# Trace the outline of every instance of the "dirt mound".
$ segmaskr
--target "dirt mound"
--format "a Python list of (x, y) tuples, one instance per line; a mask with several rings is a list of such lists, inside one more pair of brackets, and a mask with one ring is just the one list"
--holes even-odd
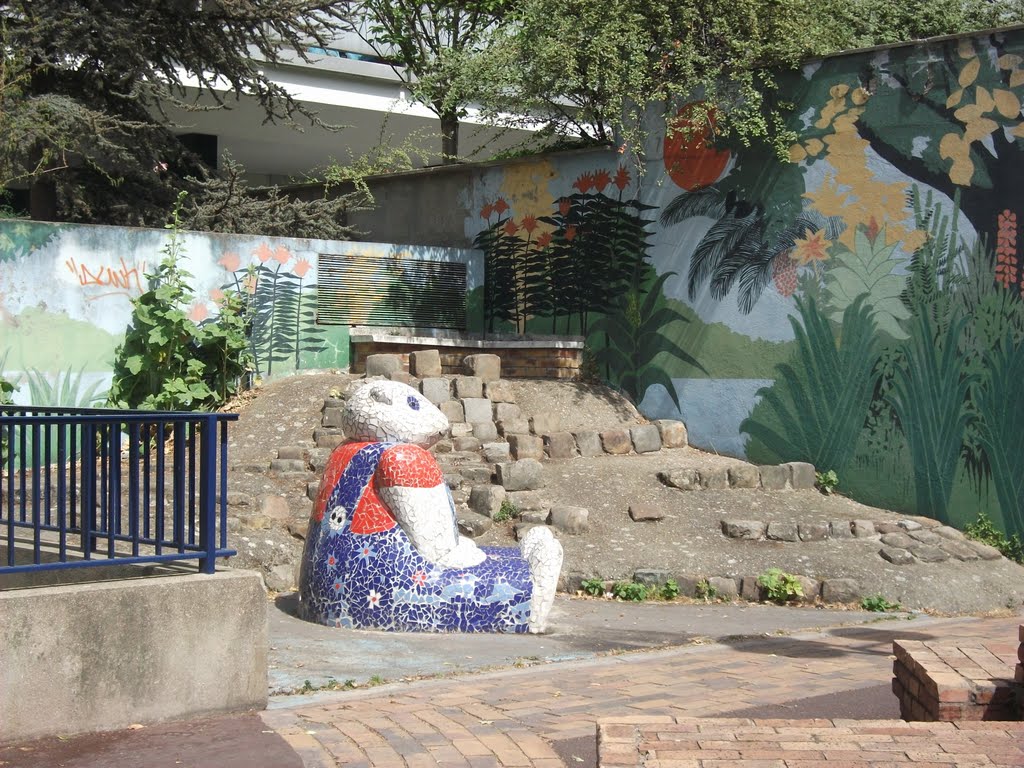
[(585, 430), (597, 431), (618, 426), (639, 424), (646, 421), (630, 400), (620, 393), (606, 386), (560, 381), (526, 380), (512, 379), (512, 383), (517, 403), (524, 414), (549, 413), (557, 415), (562, 429), (569, 432)]
[[(863, 594), (879, 594), (910, 607), (949, 612), (977, 612), (1020, 606), (1024, 595), (1024, 568), (1006, 560), (922, 562), (899, 566), (881, 559), (879, 539), (831, 538), (819, 541), (745, 541), (724, 537), (721, 524), (724, 519), (788, 523), (822, 523), (863, 520), (893, 523), (906, 516), (865, 506), (840, 496), (826, 497), (814, 491), (715, 490), (683, 491), (665, 486), (656, 474), (673, 469), (719, 470), (744, 463), (738, 460), (686, 448), (647, 454), (544, 461), (546, 485), (538, 494), (546, 505), (575, 505), (589, 509), (589, 532), (576, 536), (559, 534), (565, 550), (565, 573), (583, 577), (630, 578), (637, 569), (656, 569), (675, 575), (753, 577), (772, 567), (820, 580), (850, 577), (858, 582)], [(312, 434), (320, 424), (322, 402), (332, 389), (343, 389), (355, 376), (314, 372), (272, 381), (239, 403), (240, 421), (230, 427), (230, 489), (249, 506), (235, 507), (231, 543), (241, 554), (234, 564), (259, 569), (282, 584), (299, 557), (310, 506), (305, 487), (317, 479), (314, 472), (291, 474), (267, 472), (280, 447), (306, 447), (311, 466), (322, 460), (327, 451), (313, 448)], [(592, 431), (645, 421), (628, 400), (609, 388), (556, 381), (512, 380), (517, 402), (524, 414), (556, 413), (564, 431)], [(665, 514), (659, 522), (634, 523), (627, 513), (631, 504), (653, 505)], [(482, 544), (514, 545), (511, 524), (496, 525), (477, 541)], [(275, 496), (287, 500), (287, 513), (272, 509), (267, 520), (265, 499)]]

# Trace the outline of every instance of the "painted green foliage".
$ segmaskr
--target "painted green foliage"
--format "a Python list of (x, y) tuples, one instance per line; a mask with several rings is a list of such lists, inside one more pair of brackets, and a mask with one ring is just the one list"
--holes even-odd
[[(512, 326), (518, 332), (525, 332), (527, 319), (548, 318), (548, 332), (577, 330), (586, 336), (592, 317), (602, 312), (625, 290), (650, 278), (654, 272), (647, 259), (650, 220), (644, 216), (652, 207), (626, 195), (631, 175), (621, 166), (614, 175), (604, 170), (582, 173), (573, 184), (575, 192), (558, 200), (550, 216), (513, 218), (509, 205), (502, 197), (484, 206), (480, 213), (488, 226), (478, 234), (473, 245), (485, 252), (486, 324), (489, 331), (497, 330), (503, 324)], [(604, 192), (613, 186), (616, 192)]]
[(26, 255), (41, 248), (60, 231), (60, 225), (16, 220), (0, 221), (0, 261), (11, 259)]
[(609, 311), (592, 324), (590, 330), (594, 333), (603, 334), (603, 345), (597, 350), (597, 360), (604, 365), (608, 381), (631, 396), (638, 403), (651, 385), (660, 384), (666, 389), (678, 409), (679, 403), (675, 388), (658, 355), (667, 355), (703, 371), (701, 364), (666, 335), (673, 324), (688, 321), (679, 311), (663, 302), (662, 292), (665, 281), (676, 273), (667, 272), (658, 276), (645, 293), (635, 286), (612, 301)]
[(663, 285), (673, 273), (656, 275), (648, 256), (651, 220), (644, 215), (652, 208), (626, 193), (632, 178), (621, 165), (614, 175), (604, 170), (583, 173), (573, 183), (574, 192), (557, 200), (550, 216), (525, 216), (517, 222), (503, 197), (485, 205), (480, 214), (489, 225), (477, 235), (474, 245), (485, 253), (485, 326), (491, 331), (510, 326), (522, 334), (530, 321), (535, 330), (579, 332), (596, 351), (605, 379), (639, 402), (651, 384), (662, 384), (675, 401), (677, 396), (664, 365), (666, 357), (703, 371), (702, 365), (666, 335), (672, 325), (690, 320), (663, 299)]
[(836, 339), (828, 319), (821, 311), (813, 298), (796, 299), (801, 322), (791, 318), (797, 346), (793, 361), (778, 366), (776, 383), (759, 391), (761, 401), (750, 417), (740, 425), (753, 438), (747, 452), (754, 456), (760, 452), (779, 462), (799, 460), (808, 461), (821, 468), (842, 468), (851, 460), (875, 386), (879, 344), (873, 313), (861, 295), (844, 310), (841, 341)]
[[(749, 437), (746, 454), (756, 462), (807, 460), (844, 477), (844, 491), (869, 501), (881, 498), (899, 508), (962, 524), (987, 507), (1009, 532), (1024, 532), (1024, 414), (1017, 391), (1024, 374), (1024, 276), (1017, 246), (1018, 218), (1024, 205), (1021, 104), (1024, 97), (1024, 36), (1019, 31), (828, 59), (782, 87), (796, 98), (795, 123), (800, 139), (790, 150), (791, 162), (756, 176), (747, 172), (765, 153), (741, 151), (734, 171), (712, 187), (683, 191), (660, 215), (668, 227), (698, 215), (716, 219), (691, 257), (687, 278), (691, 300), (705, 285), (715, 300), (734, 296), (741, 312), (749, 312), (768, 287), (795, 302), (793, 358), (780, 364), (741, 428)], [(893, 494), (879, 494), (879, 485), (892, 486)]]
[(288, 248), (280, 246), (273, 249), (264, 242), (255, 249), (256, 262), (243, 270), (238, 254), (226, 252), (218, 262), (232, 274), (232, 283), (224, 287), (237, 289), (243, 299), (242, 313), (245, 318), (256, 375), (269, 376), (273, 374), (275, 365), (286, 370), (298, 370), (304, 365), (304, 356), (318, 354), (325, 346), (325, 328), (316, 324), (316, 284), (304, 282), (311, 266), (305, 258), (295, 259)]

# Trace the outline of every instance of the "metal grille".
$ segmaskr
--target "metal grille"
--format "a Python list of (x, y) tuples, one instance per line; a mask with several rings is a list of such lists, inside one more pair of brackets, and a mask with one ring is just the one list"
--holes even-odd
[(466, 329), (467, 264), (403, 258), (383, 258), (361, 255), (320, 254), (318, 262), (317, 323), (323, 325), (370, 325)]

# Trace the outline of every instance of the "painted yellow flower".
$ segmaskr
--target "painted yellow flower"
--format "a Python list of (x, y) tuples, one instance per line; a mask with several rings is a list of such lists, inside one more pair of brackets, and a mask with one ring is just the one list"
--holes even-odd
[(801, 265), (807, 265), (815, 261), (825, 261), (828, 257), (827, 249), (833, 244), (825, 238), (824, 230), (819, 230), (804, 238), (797, 238), (793, 241), (795, 246), (791, 254), (792, 259)]

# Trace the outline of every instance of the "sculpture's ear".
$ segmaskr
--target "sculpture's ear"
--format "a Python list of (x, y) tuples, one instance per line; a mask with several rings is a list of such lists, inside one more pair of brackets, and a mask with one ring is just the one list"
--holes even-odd
[(376, 386), (371, 388), (370, 393), (369, 392), (371, 399), (377, 402), (388, 405), (392, 405), (392, 398), (389, 392), (383, 387)]

